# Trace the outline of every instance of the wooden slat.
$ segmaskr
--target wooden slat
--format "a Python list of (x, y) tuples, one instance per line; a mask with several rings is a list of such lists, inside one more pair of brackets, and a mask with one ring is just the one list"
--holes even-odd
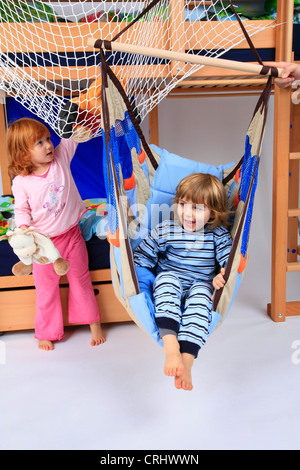
[[(1, 49), (2, 53), (11, 52), (63, 52), (82, 51), (86, 46), (85, 38), (93, 34), (98, 35), (99, 27), (98, 23), (0, 23)], [(110, 39), (120, 30), (120, 24), (112, 22), (110, 23), (100, 23), (100, 27), (105, 38)], [(121, 27), (125, 27), (127, 23), (123, 23)]]
[[(285, 316), (296, 316), (300, 315), (300, 301), (289, 301), (291, 302), (286, 302), (285, 309)], [(271, 317), (271, 305), (270, 302), (267, 306), (267, 312)], [(280, 317), (282, 316), (280, 315), (279, 315)]]
[(300, 271), (300, 262), (289, 262), (288, 264), (287, 262), (286, 271), (289, 272), (293, 272)]
[[(185, 24), (186, 30), (188, 48), (193, 50), (200, 49), (199, 44), (203, 49), (222, 48), (231, 37), (234, 42), (234, 36), (240, 35), (240, 26), (237, 21), (199, 21), (199, 28), (189, 28), (189, 24)], [(249, 33), (254, 27), (258, 30), (260, 28), (268, 28), (255, 34), (251, 38), (256, 48), (275, 48), (275, 34), (276, 28), (272, 28), (275, 26), (275, 21), (265, 20), (257, 20), (253, 21), (245, 21), (244, 26)], [(248, 49), (249, 46), (246, 40), (242, 40), (238, 45), (234, 46), (234, 49)]]
[(287, 316), (291, 316), (300, 315), (300, 301), (291, 301), (286, 303), (286, 314)]
[(300, 158), (300, 152), (290, 152), (289, 157), (290, 160), (299, 160)]
[(263, 86), (267, 83), (267, 79), (263, 78), (251, 79), (252, 78), (246, 79), (248, 78), (242, 79), (220, 79), (190, 80), (184, 80), (177, 84), (177, 89), (181, 90), (182, 88), (189, 87), (221, 87), (225, 86), (232, 87), (242, 85), (246, 86), (246, 85), (250, 86), (257, 85)]
[(288, 212), (288, 217), (290, 218), (295, 217), (299, 217), (300, 215), (300, 210), (299, 208), (295, 209), (297, 208), (293, 209), (289, 209)]
[(194, 99), (203, 97), (206, 98), (227, 97), (256, 96), (260, 96), (263, 88), (259, 89), (251, 88), (250, 92), (249, 89), (245, 90), (241, 89), (241, 87), (232, 88), (232, 89), (224, 88), (219, 88), (221, 89), (215, 88), (197, 89), (189, 91), (188, 93), (186, 89), (183, 93), (175, 93), (174, 95), (172, 91), (167, 97), (168, 100), (170, 98), (175, 99), (183, 99), (190, 98)]
[[(45, 23), (0, 23), (1, 49), (2, 53), (11, 52), (64, 52), (81, 51), (86, 48), (87, 52), (93, 49), (87, 47), (87, 37), (111, 40), (115, 34), (125, 27), (127, 23), (110, 22), (106, 23)], [(229, 38), (240, 34), (240, 27), (237, 21), (223, 22), (214, 21), (210, 22), (200, 21), (194, 22), (192, 30), (188, 21), (183, 23), (186, 50), (200, 48), (207, 49), (212, 48), (216, 49), (224, 47)], [(274, 48), (275, 42), (275, 21), (259, 21), (245, 21), (246, 30), (250, 31), (253, 26), (268, 28), (254, 35), (253, 40), (256, 48)], [(169, 21), (153, 24), (160, 28), (156, 43), (156, 48), (168, 48), (169, 44), (168, 28)], [(120, 36), (119, 42), (128, 43), (131, 33), (131, 29)], [(133, 26), (137, 29), (137, 34), (148, 26), (144, 21)], [(249, 48), (247, 43), (244, 39), (240, 44), (233, 47), (236, 49)]]
[[(0, 276), (0, 289), (8, 289), (17, 288), (34, 287), (34, 280), (32, 275), (17, 277), (13, 275), (9, 276)], [(111, 273), (110, 269), (99, 269), (97, 270), (90, 271), (90, 276), (93, 283), (98, 282), (111, 282)], [(60, 284), (68, 284), (67, 276), (62, 276), (60, 280)]]
[[(1, 304), (0, 327), (0, 331), (10, 331), (34, 329), (36, 296), (36, 292), (34, 288), (24, 290), (20, 289), (13, 294), (7, 290), (1, 292)], [(129, 314), (117, 299), (111, 283), (103, 284), (97, 282), (94, 286), (96, 299), (98, 304), (101, 316), (101, 324), (105, 323), (131, 321)], [(64, 326), (69, 326), (68, 317), (68, 287), (63, 285), (60, 289), (64, 321)], [(14, 301), (12, 305), (11, 295), (14, 295)]]

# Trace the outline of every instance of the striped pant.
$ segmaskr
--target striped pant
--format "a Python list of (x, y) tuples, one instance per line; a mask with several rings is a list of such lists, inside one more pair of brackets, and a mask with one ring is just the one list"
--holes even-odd
[(169, 334), (173, 334), (177, 335), (178, 340), (181, 352), (187, 352), (197, 357), (199, 350), (205, 345), (209, 332), (209, 327), (211, 320), (212, 297), (213, 289), (210, 283), (201, 280), (192, 282), (188, 279), (184, 283), (174, 272), (162, 272), (156, 277), (153, 288), (153, 292), (155, 309), (155, 319), (161, 335)]

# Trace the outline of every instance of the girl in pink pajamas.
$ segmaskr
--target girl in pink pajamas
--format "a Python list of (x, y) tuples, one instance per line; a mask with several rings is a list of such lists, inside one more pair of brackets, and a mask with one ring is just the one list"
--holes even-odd
[[(77, 144), (71, 140), (62, 140), (55, 150), (51, 141), (49, 130), (41, 123), (31, 118), (23, 118), (12, 123), (7, 132), (7, 147), (9, 158), (9, 172), (13, 180), (12, 189), (15, 200), (15, 222), (18, 227), (34, 226), (35, 230), (51, 238), (63, 258), (67, 260), (70, 266), (67, 276), (69, 283), (69, 323), (90, 324), (92, 337), (91, 346), (98, 345), (105, 342), (100, 323), (100, 316), (89, 273), (87, 249), (79, 228), (78, 222), (86, 210), (71, 174), (70, 164), (76, 150)], [(63, 318), (59, 287), (59, 277), (55, 272), (52, 264), (42, 265), (34, 263), (33, 268), (33, 274), (36, 290), (36, 303), (35, 336), (39, 341), (39, 348), (45, 350), (54, 349), (53, 342), (61, 339), (64, 335)]]

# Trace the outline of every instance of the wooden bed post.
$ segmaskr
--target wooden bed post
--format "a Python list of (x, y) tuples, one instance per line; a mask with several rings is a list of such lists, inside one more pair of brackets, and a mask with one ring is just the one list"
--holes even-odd
[[(268, 305), (268, 311), (271, 317), (275, 321), (285, 321), (287, 312), (286, 293), (287, 256), (288, 238), (288, 207), (289, 183), (290, 139), (291, 109), (291, 89), (281, 89), (275, 86), (274, 134), (273, 182), (272, 234), (272, 260), (271, 283), (271, 304)], [(292, 43), (294, 0), (278, 0), (277, 5), (277, 23), (281, 26), (277, 26), (276, 37), (276, 61), (292, 61)]]
[[(11, 194), (11, 184), (10, 179), (7, 172), (7, 158), (5, 142), (6, 140), (6, 119), (5, 106), (3, 102), (0, 103), (0, 164), (2, 183), (3, 190), (3, 194)], [(1, 99), (1, 95), (0, 98)]]

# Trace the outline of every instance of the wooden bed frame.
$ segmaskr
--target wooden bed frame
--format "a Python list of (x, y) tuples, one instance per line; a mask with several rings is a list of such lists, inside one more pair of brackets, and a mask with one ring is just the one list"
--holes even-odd
[[(288, 154), (287, 124), (282, 122), (282, 109), (284, 109), (284, 117), (289, 119), (290, 108), (288, 103), (290, 96), (287, 91), (282, 92), (277, 86), (275, 92), (276, 99), (275, 125), (277, 132), (275, 139), (274, 168), (274, 225), (273, 258), (275, 262), (272, 273), (272, 299), (269, 309), (271, 316), (276, 322), (279, 318), (277, 311), (277, 302), (273, 298), (278, 296), (278, 290), (283, 281), (282, 270), (277, 274), (277, 265), (284, 262), (286, 244), (282, 246), (284, 237), (281, 229), (281, 236), (277, 235), (279, 213), (281, 222), (285, 219), (285, 228), (287, 223), (287, 217), (280, 198), (284, 197), (283, 206), (287, 205), (288, 192), (287, 183), (281, 188), (279, 197), (278, 186), (282, 180), (282, 164), (286, 168), (287, 162), (283, 163), (279, 158), (284, 148), (284, 154)], [(258, 93), (263, 89), (266, 79), (258, 76), (206, 66), (171, 92), (169, 97), (196, 96), (213, 96), (216, 92), (229, 96), (246, 92)], [(35, 291), (32, 275), (19, 278), (12, 276), (0, 277), (0, 332), (30, 329), (34, 329), (35, 303)], [(278, 16), (277, 21), (280, 26), (267, 29), (255, 35), (253, 41), (256, 48), (271, 48), (276, 50), (276, 58), (282, 60), (291, 60), (291, 33), (293, 21), (291, 13), (291, 6), (294, 0), (278, 0)], [(131, 321), (130, 317), (114, 295), (109, 269), (91, 271), (91, 276), (99, 306), (103, 323), (112, 322)], [(11, 194), (11, 186), (7, 171), (7, 160), (5, 146), (6, 121), (5, 116), (5, 105), (0, 103), (0, 164), (3, 190), (4, 194)], [(156, 107), (149, 115), (149, 141), (159, 146), (159, 134), (158, 111)], [(67, 316), (67, 301), (68, 285), (66, 277), (61, 277), (61, 295), (65, 318), (65, 324), (68, 325)], [(184, 0), (170, 0), (170, 6), (184, 12)], [(52, 37), (52, 44), (55, 33), (55, 26), (45, 23), (44, 27)], [(50, 73), (52, 79), (56, 69), (45, 70), (45, 80)], [(241, 49), (249, 47), (245, 41), (237, 47)], [(93, 67), (90, 71), (91, 77), (97, 76)], [(78, 28), (86, 28), (84, 24), (78, 24)], [(0, 28), (6, 28), (5, 23), (0, 23)], [(24, 42), (31, 39), (24, 36)], [(22, 30), (22, 23), (17, 26)], [(50, 52), (47, 43), (46, 50)], [(148, 72), (145, 66), (145, 75)], [(294, 155), (294, 160), (299, 164)], [(280, 106), (281, 112), (277, 112)], [(283, 304), (282, 298), (279, 303)], [(282, 196), (283, 191), (287, 193)]]

